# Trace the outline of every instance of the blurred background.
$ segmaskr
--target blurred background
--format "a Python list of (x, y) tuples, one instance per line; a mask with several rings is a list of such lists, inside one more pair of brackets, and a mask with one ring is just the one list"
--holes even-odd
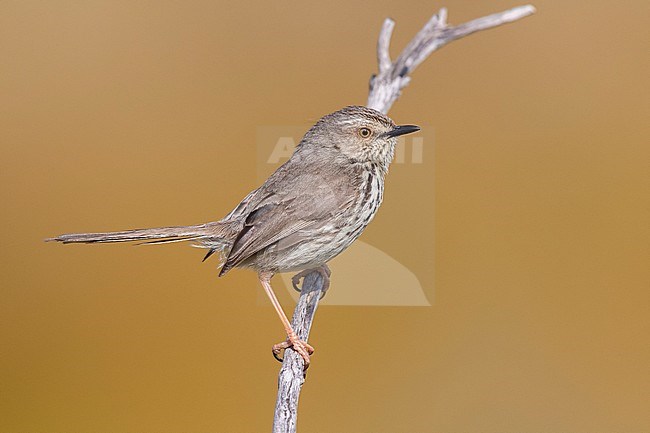
[[(258, 183), (258, 132), (262, 126), (305, 125), (345, 105), (366, 103), (368, 76), (376, 70), (375, 43), (384, 17), (396, 19), (392, 54), (396, 55), (438, 7), (449, 7), (449, 21), (456, 24), (521, 4), (510, 1), (395, 1), (349, 2), (324, 2), (0, 1), (0, 173), (1, 179), (0, 432), (244, 432), (270, 431), (279, 365), (271, 358), (270, 346), (283, 338), (282, 328), (251, 272), (238, 271), (218, 280), (214, 262), (201, 263), (202, 252), (185, 247), (65, 246), (42, 243), (44, 238), (61, 233), (197, 223), (221, 218)], [(389, 115), (398, 122), (427, 125), (423, 164), (397, 164), (388, 177), (384, 205), (361, 241), (387, 254), (416, 276), (430, 307), (324, 305), (318, 312), (310, 341), (317, 349), (300, 402), (299, 426), (303, 432), (649, 432), (650, 185), (648, 15), (647, 1), (536, 1), (537, 14), (516, 23), (473, 35), (441, 49), (420, 67)], [(334, 274), (331, 291), (373, 291), (373, 286), (344, 284), (348, 275)], [(374, 274), (381, 265), (354, 260), (357, 278)], [(286, 311), (293, 307), (290, 295), (275, 278)]]

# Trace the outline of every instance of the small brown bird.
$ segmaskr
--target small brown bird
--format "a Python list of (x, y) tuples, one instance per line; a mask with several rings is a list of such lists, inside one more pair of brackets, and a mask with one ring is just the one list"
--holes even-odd
[(284, 349), (291, 347), (301, 355), (307, 369), (313, 348), (298, 338), (273, 291), (270, 282), (273, 275), (280, 272), (303, 271), (294, 278), (294, 287), (301, 276), (315, 269), (321, 273), (327, 285), (329, 280), (329, 270), (326, 263), (344, 250), (358, 237), (373, 218), (382, 201), (385, 177), (393, 157), (398, 136), (418, 131), (419, 127), (412, 125), (396, 126), (392, 120), (378, 111), (360, 106), (349, 106), (323, 117), (305, 134), (289, 160), (275, 171), (260, 187), (249, 194), (223, 220), (198, 225), (143, 229), (101, 233), (66, 234), (47, 240), (65, 243), (95, 243), (141, 241), (157, 244), (191, 240), (197, 246), (208, 249), (204, 260), (217, 251), (222, 257), (221, 277), (234, 267), (251, 268), (257, 271), (261, 283), (281, 320), (287, 334), (287, 340), (272, 347), (275, 357)]

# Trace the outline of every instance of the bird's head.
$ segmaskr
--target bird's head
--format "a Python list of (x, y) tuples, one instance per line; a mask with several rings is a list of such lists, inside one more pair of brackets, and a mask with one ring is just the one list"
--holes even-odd
[(359, 106), (349, 106), (323, 117), (309, 130), (298, 146), (312, 150), (331, 152), (355, 162), (377, 164), (386, 170), (393, 158), (398, 136), (418, 131), (420, 127), (413, 125), (396, 125), (391, 119), (380, 112), (370, 108)]

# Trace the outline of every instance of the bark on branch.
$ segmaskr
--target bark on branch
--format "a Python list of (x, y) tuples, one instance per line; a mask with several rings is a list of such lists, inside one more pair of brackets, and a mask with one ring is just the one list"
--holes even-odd
[[(448, 43), (478, 31), (487, 29), (518, 20), (534, 13), (535, 9), (531, 4), (480, 18), (457, 26), (447, 25), (447, 10), (443, 8), (429, 20), (410, 42), (394, 62), (390, 60), (389, 49), (391, 37), (395, 24), (390, 18), (385, 20), (379, 35), (377, 47), (378, 73), (371, 77), (367, 106), (386, 114), (401, 94), (402, 89), (410, 83), (410, 75), (430, 54)], [(299, 393), (305, 378), (301, 357), (291, 349), (286, 349), (278, 381), (278, 391), (273, 428), (273, 433), (292, 433), (296, 431), (297, 414)], [(315, 313), (323, 288), (323, 278), (319, 272), (312, 272), (304, 278), (301, 294), (292, 319), (292, 325), (301, 340), (307, 341)]]
[[(303, 360), (295, 351), (287, 349), (284, 354), (284, 360), (278, 377), (278, 395), (276, 403), (273, 431), (275, 433), (292, 433), (296, 431), (298, 400), (301, 388), (306, 376), (303, 367)], [(310, 273), (304, 278), (301, 293), (292, 318), (292, 327), (301, 340), (307, 341), (317, 306), (321, 297), (324, 282), (322, 274), (315, 271)]]

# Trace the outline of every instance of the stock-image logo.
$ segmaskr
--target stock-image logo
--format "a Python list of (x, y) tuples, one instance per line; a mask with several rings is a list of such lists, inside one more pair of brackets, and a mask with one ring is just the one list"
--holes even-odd
[[(332, 273), (332, 285), (320, 305), (373, 306), (430, 306), (433, 294), (431, 288), (424, 290), (419, 277), (408, 265), (409, 260), (397, 260), (386, 251), (373, 245), (372, 239), (368, 239), (362, 235), (343, 252), (328, 263)], [(257, 180), (262, 183), (270, 174), (291, 157), (296, 146), (310, 126), (307, 125), (258, 126), (256, 139), (257, 155)], [(432, 189), (433, 181), (433, 128), (423, 128), (423, 132), (415, 136), (399, 137), (390, 171), (394, 171), (402, 166), (410, 166), (420, 168), (420, 172), (431, 173), (429, 181)], [(293, 299), (297, 300), (299, 293), (292, 288), (291, 273), (279, 274), (284, 286)], [(422, 253), (430, 254), (424, 258), (433, 263), (433, 245), (426, 251), (415, 252), (422, 263)]]

